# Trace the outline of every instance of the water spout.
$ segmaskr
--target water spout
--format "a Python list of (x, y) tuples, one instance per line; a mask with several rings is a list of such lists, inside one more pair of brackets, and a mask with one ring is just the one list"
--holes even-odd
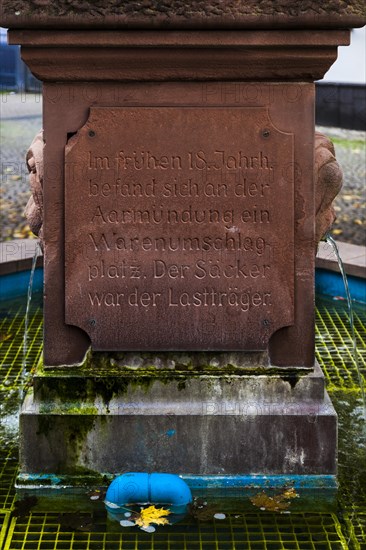
[(325, 236), (326, 242), (331, 246), (337, 260), (342, 277), (344, 285), (347, 302), (352, 341), (352, 346), (353, 358), (356, 366), (358, 379), (361, 392), (363, 407), (363, 414), (364, 420), (366, 423), (366, 394), (364, 381), (361, 372), (357, 349), (357, 342), (354, 323), (354, 319), (352, 301), (347, 277), (341, 257), (336, 242), (328, 232)]

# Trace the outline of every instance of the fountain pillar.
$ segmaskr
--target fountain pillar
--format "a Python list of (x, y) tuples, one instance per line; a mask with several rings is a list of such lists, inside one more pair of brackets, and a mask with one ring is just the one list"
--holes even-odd
[(117, 8), (112, 1), (88, 8), (67, 2), (39, 3), (22, 0), (14, 12), (13, 2), (3, 1), (2, 24), (9, 27), (10, 43), (21, 44), (22, 57), (35, 75), (43, 81), (44, 139), (43, 162), (45, 290), (44, 357), (21, 409), (21, 484), (54, 475), (62, 482), (130, 470), (166, 471), (193, 476), (292, 475), (335, 477), (337, 417), (324, 388), (324, 378), (314, 358), (314, 301), (315, 197), (330, 197), (318, 187), (337, 188), (341, 177), (336, 168), (334, 181), (321, 175), (325, 156), (319, 146), (314, 154), (314, 81), (322, 78), (337, 57), (337, 46), (349, 44), (349, 28), (365, 24), (359, 1), (344, 2), (342, 15), (332, 3), (310, 2), (302, 11), (291, 3), (288, 10), (278, 11), (274, 1), (259, 7), (256, 2), (184, 3), (183, 7), (126, 3)]

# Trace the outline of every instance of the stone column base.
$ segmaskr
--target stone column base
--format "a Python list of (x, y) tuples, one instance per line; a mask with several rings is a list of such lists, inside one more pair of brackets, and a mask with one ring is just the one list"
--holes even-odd
[(299, 475), (304, 476), (336, 475), (337, 419), (335, 411), (324, 388), (324, 377), (317, 364), (312, 373), (290, 373), (283, 369), (259, 369), (253, 374), (228, 368), (228, 374), (203, 372), (199, 375), (177, 370), (151, 370), (121, 367), (114, 374), (81, 368), (38, 373), (23, 403), (20, 418), (21, 485), (36, 478), (68, 480), (70, 485), (77, 485), (81, 478), (95, 482), (103, 477), (128, 471), (167, 472), (191, 476)]

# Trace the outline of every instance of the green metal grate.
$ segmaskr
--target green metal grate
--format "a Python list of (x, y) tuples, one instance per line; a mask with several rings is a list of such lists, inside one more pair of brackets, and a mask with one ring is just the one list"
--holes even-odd
[[(339, 479), (340, 483), (338, 514), (320, 513), (271, 514), (264, 512), (229, 515), (225, 520), (199, 523), (192, 519), (183, 521), (173, 526), (160, 528), (152, 535), (136, 529), (121, 529), (117, 523), (110, 523), (103, 514), (80, 513), (81, 523), (77, 528), (68, 528), (57, 511), (45, 513), (34, 511), (23, 517), (11, 517), (15, 498), (14, 483), (18, 468), (17, 445), (17, 414), (21, 388), (24, 381), (24, 363), (29, 369), (38, 362), (42, 348), (42, 309), (39, 302), (32, 300), (29, 325), (26, 363), (23, 356), (24, 304), (2, 304), (0, 312), (0, 408), (2, 423), (0, 431), (0, 550), (258, 550), (310, 550), (335, 549), (366, 550), (366, 483), (366, 464), (363, 472), (361, 465), (364, 455), (364, 448), (360, 442), (352, 440), (355, 429), (360, 429), (360, 419), (355, 412), (361, 410), (359, 379), (353, 355), (347, 310), (343, 301), (323, 300), (317, 304), (316, 323), (316, 354), (325, 375), (340, 421)], [(360, 373), (366, 377), (366, 311), (358, 308), (355, 313), (355, 325)], [(348, 460), (351, 453), (355, 457), (352, 463)]]
[(25, 328), (25, 304), (23, 299), (20, 303), (18, 299), (14, 304), (6, 303), (1, 307), (0, 316), (0, 389), (6, 390), (10, 387), (14, 387), (22, 382), (22, 375), (23, 369), (20, 367), (30, 368), (37, 363), (41, 355), (42, 351), (43, 317), (42, 310), (39, 304), (39, 300), (30, 310), (26, 353), (24, 353), (23, 341)]
[(14, 487), (18, 469), (18, 413), (21, 389), (24, 382), (24, 373), (37, 363), (42, 352), (43, 317), (40, 297), (35, 296), (31, 303), (28, 325), (27, 350), (25, 355), (23, 345), (24, 337), (26, 304), (24, 299), (17, 299), (10, 302), (1, 302), (0, 313), (0, 414), (1, 418), (0, 429), (0, 509), (11, 510), (15, 499), (15, 491)]
[(8, 511), (1, 511), (0, 509), (0, 550), (3, 550), (3, 548), (6, 538), (9, 523), (10, 517), (10, 512)]
[(15, 491), (14, 486), (18, 470), (18, 457), (17, 446), (12, 449), (9, 449), (7, 454), (1, 451), (0, 456), (0, 508), (7, 510), (10, 510), (13, 506), (15, 498)]
[(0, 416), (1, 420), (0, 427), (0, 509), (11, 509), (15, 496), (14, 484), (18, 469), (18, 430), (19, 388), (13, 387), (6, 390), (0, 390)]
[(351, 539), (354, 543), (354, 547), (358, 550), (362, 550), (366, 549), (366, 511), (364, 511), (357, 514), (347, 515), (346, 514), (345, 518), (349, 531), (351, 535)]
[(86, 525), (91, 523), (93, 527), (90, 532), (62, 530), (58, 514), (39, 514), (33, 513), (27, 519), (13, 518), (10, 527), (4, 550), (151, 550), (295, 550), (349, 549), (340, 524), (335, 514), (298, 514), (284, 515), (262, 514), (247, 514), (237, 517), (228, 517), (225, 521), (219, 520), (208, 523), (183, 522), (171, 527), (166, 527), (153, 535), (130, 529), (119, 532), (108, 532), (107, 526), (90, 515), (84, 515)]
[[(353, 345), (347, 308), (345, 302), (321, 298), (323, 299), (317, 303), (316, 318), (316, 354), (317, 358), (326, 378), (328, 391), (360, 391), (360, 386), (357, 369), (353, 353)], [(357, 345), (357, 354), (360, 372), (366, 384), (366, 313), (365, 309), (358, 308), (354, 313), (354, 322)]]

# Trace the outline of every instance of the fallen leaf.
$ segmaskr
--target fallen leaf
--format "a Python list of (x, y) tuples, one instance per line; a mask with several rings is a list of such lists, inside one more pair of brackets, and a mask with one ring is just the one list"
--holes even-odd
[(276, 497), (277, 496), (272, 497), (268, 495), (264, 492), (259, 493), (250, 499), (253, 505), (259, 508), (263, 511), (279, 511), (288, 509), (291, 503), (284, 501), (286, 500)]
[(35, 238), (35, 237), (28, 224), (13, 232), (13, 238)]
[(343, 230), (341, 229), (333, 229), (332, 232), (333, 235), (339, 235), (343, 233)]
[(13, 335), (9, 333), (3, 333), (1, 334), (0, 335), (0, 343), (9, 340), (13, 337)]
[(13, 511), (12, 511), (11, 515), (14, 517), (23, 517), (29, 514), (30, 510), (36, 505), (38, 501), (37, 497), (33, 496), (25, 496), (24, 498), (15, 502)]
[(259, 493), (250, 499), (252, 503), (263, 511), (287, 511), (290, 506), (290, 500), (299, 496), (293, 488), (286, 488), (282, 493), (271, 496), (268, 495), (263, 491)]
[(295, 490), (292, 486), (292, 488), (286, 489), (282, 494), (283, 498), (288, 499), (297, 498), (299, 497), (298, 492), (297, 494)]
[(162, 508), (158, 509), (153, 505), (141, 510), (141, 512), (137, 514), (134, 518), (135, 524), (145, 529), (149, 527), (152, 524), (161, 525), (165, 525), (170, 523), (166, 517), (171, 513), (169, 510)]
[(74, 531), (89, 532), (92, 530), (93, 524), (91, 518), (82, 515), (78, 512), (74, 513), (62, 513), (58, 515), (58, 522), (59, 520), (61, 530), (66, 531)]

